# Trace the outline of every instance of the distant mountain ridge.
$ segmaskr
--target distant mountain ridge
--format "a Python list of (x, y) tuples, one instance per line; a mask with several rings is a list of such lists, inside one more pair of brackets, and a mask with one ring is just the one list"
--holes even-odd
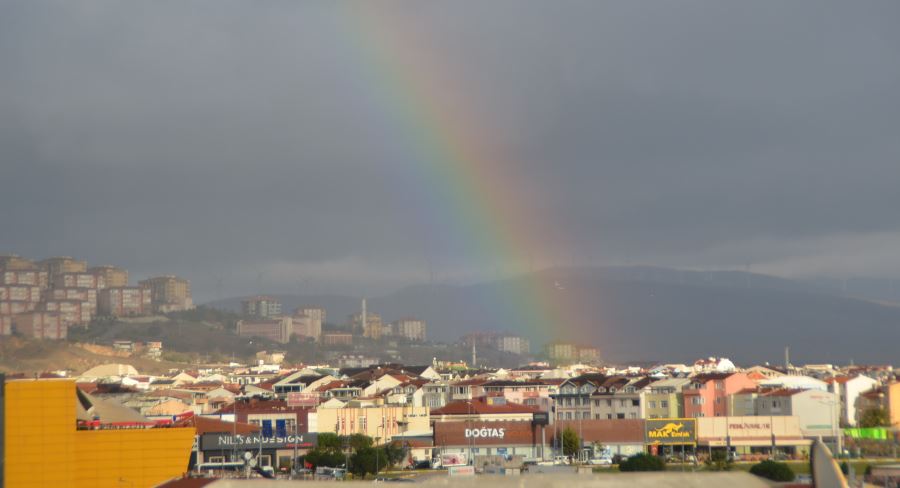
[[(585, 322), (578, 324), (548, 324), (545, 336), (531, 340), (554, 339), (597, 345), (608, 361), (691, 361), (699, 357), (721, 354), (741, 363), (782, 362), (784, 346), (790, 346), (792, 357), (796, 362), (897, 363), (900, 340), (900, 308), (839, 296), (812, 284), (739, 271), (701, 272), (642, 266), (594, 268), (556, 268), (501, 280), (469, 285), (423, 284), (410, 286), (387, 295), (368, 299), (368, 310), (389, 321), (412, 315), (427, 320), (429, 338), (449, 342), (470, 331), (505, 331), (525, 333), (518, 324), (490, 304), (490, 297), (501, 296), (526, 283), (547, 289), (560, 283), (576, 308), (574, 315)], [(349, 315), (359, 311), (359, 298), (335, 295), (309, 296), (276, 295), (287, 312), (300, 305), (316, 305), (326, 307), (329, 322), (345, 323)], [(208, 304), (215, 307), (239, 311), (240, 297)], [(573, 330), (589, 330), (583, 335), (571, 336)]]

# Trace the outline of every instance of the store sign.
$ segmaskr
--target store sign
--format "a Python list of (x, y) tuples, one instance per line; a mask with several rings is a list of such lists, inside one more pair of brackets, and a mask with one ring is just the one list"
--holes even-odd
[(296, 445), (297, 447), (304, 448), (314, 447), (316, 443), (316, 434), (305, 434), (267, 437), (258, 434), (243, 435), (221, 434), (205, 434), (201, 436), (200, 443), (201, 450), (221, 450), (258, 448), (271, 449), (290, 448)]
[(549, 414), (546, 412), (533, 412), (533, 418), (532, 423), (535, 425), (549, 425)]
[(645, 442), (648, 444), (692, 444), (696, 442), (696, 423), (695, 419), (649, 419), (645, 421)]
[(467, 428), (465, 431), (465, 438), (494, 438), (501, 439), (505, 437), (505, 428), (480, 428), (471, 429)]
[(320, 400), (319, 394), (316, 392), (311, 393), (307, 392), (289, 392), (286, 397), (287, 407), (314, 407), (318, 405)]

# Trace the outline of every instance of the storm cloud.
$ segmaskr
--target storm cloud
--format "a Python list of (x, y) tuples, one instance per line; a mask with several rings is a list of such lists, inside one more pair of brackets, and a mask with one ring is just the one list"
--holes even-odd
[(293, 2), (183, 1), (138, 2), (6, 0), (0, 6), (0, 250), (36, 257), (65, 254), (128, 267), (136, 277), (169, 272), (190, 277), (200, 301), (222, 292), (374, 293), (435, 276), (449, 282), (489, 276), (497, 270), (465, 250), (466, 229), (441, 222), (429, 180), (416, 168), (424, 163), (412, 132), (396, 121), (397, 101), (387, 97), (378, 70), (392, 71), (401, 80), (417, 66), (379, 66), (365, 45), (379, 40), (364, 33), (372, 8), (399, 40), (409, 39), (469, 105), (473, 123), (506, 154), (504, 170), (525, 208), (552, 220), (558, 241), (541, 265), (642, 263), (691, 268), (742, 268), (787, 276), (861, 275), (900, 278), (900, 190), (900, 62), (899, 4), (895, 2), (766, 1), (602, 2), (593, 1), (379, 2), (377, 6), (346, 2)]

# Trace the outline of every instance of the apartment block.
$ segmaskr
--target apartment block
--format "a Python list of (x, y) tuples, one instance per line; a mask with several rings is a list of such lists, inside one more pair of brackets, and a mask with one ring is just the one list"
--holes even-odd
[(414, 342), (424, 342), (426, 339), (426, 331), (427, 327), (425, 321), (412, 318), (405, 318), (397, 321), (393, 324), (391, 332), (393, 336), (401, 337)]
[(268, 296), (256, 296), (242, 300), (242, 311), (244, 316), (261, 317), (263, 318), (281, 316), (282, 312), (282, 306), (280, 302), (272, 297)]
[(351, 323), (355, 331), (361, 329), (363, 332), (363, 336), (375, 340), (380, 340), (384, 334), (384, 325), (381, 316), (375, 313), (366, 313), (366, 323), (362, 324), (361, 314), (356, 314), (351, 317)]
[(163, 276), (150, 278), (139, 282), (139, 287), (150, 289), (151, 293), (152, 305), (155, 312), (164, 313), (194, 309), (191, 293), (190, 284), (188, 280), (172, 275)]
[(78, 300), (45, 300), (40, 307), (44, 312), (57, 312), (61, 317), (63, 322), (66, 326), (79, 325), (86, 325), (90, 323), (93, 315), (93, 308), (92, 303)]
[(590, 346), (577, 347), (577, 357), (579, 362), (586, 363), (596, 363), (600, 361), (600, 352), (598, 348)]
[(96, 315), (98, 300), (98, 290), (91, 288), (53, 288), (45, 290), (43, 296), (45, 300), (75, 300), (89, 303), (91, 307), (91, 313)]
[(39, 286), (25, 285), (4, 285), (0, 287), (0, 301), (8, 300), (11, 301), (18, 301), (31, 302), (35, 303), (41, 301), (41, 289)]
[(652, 419), (661, 418), (680, 418), (684, 416), (683, 400), (682, 393), (683, 388), (690, 384), (690, 380), (686, 378), (668, 378), (654, 382), (649, 385), (649, 391), (645, 396), (646, 409), (645, 410), (646, 418)]
[(40, 269), (47, 272), (49, 276), (49, 283), (52, 284), (55, 282), (56, 276), (65, 273), (83, 273), (87, 271), (87, 261), (77, 260), (70, 257), (53, 257), (38, 262), (37, 265)]
[(270, 340), (274, 342), (283, 343), (289, 342), (293, 329), (292, 317), (281, 317), (273, 319), (247, 320), (241, 320), (237, 322), (237, 329), (238, 335), (245, 337), (258, 337)]
[(320, 341), (322, 330), (322, 324), (319, 320), (307, 315), (300, 314), (296, 314), (292, 317), (293, 323), (293, 335), (303, 338), (310, 338), (315, 341)]
[(514, 354), (524, 355), (530, 353), (530, 342), (528, 339), (514, 335), (500, 335), (495, 338), (495, 346), (497, 350)]
[(570, 343), (558, 343), (550, 343), (545, 346), (545, 353), (549, 360), (556, 362), (570, 362), (578, 359), (578, 346)]
[(120, 267), (108, 265), (102, 266), (95, 266), (88, 269), (87, 272), (94, 275), (103, 277), (106, 285), (106, 287), (115, 288), (127, 287), (128, 285), (129, 275), (127, 270)]
[(6, 336), (11, 335), (13, 328), (13, 315), (0, 315), (0, 335)]
[(98, 296), (98, 314), (106, 316), (121, 317), (147, 315), (152, 313), (152, 298), (150, 289), (136, 287), (116, 287), (100, 290)]
[(305, 315), (322, 324), (326, 323), (326, 311), (324, 308), (312, 306), (302, 306), (297, 308), (292, 312), (296, 316), (301, 315)]
[(691, 378), (691, 383), (683, 390), (684, 406), (684, 413), (686, 417), (700, 417), (727, 416), (729, 408), (729, 397), (733, 394), (747, 388), (755, 388), (757, 384), (744, 373), (702, 373)]
[(321, 341), (324, 345), (331, 346), (351, 346), (353, 342), (353, 334), (349, 333), (333, 332), (328, 333), (323, 333), (321, 336)]
[(0, 255), (0, 269), (5, 270), (29, 270), (33, 269), (37, 266), (32, 260), (24, 258), (14, 254), (10, 254), (6, 255)]
[(43, 288), (48, 287), (48, 276), (47, 272), (34, 269), (28, 269), (26, 270), (4, 270), (0, 271), (0, 285), (18, 285), (37, 286)]
[(0, 299), (0, 315), (15, 315), (32, 311), (34, 311), (37, 307), (38, 302), (15, 300), (4, 300)]
[(55, 288), (83, 288), (102, 289), (107, 286), (104, 276), (83, 272), (75, 272), (73, 273), (58, 273), (52, 278), (51, 285)]
[(14, 317), (14, 327), (17, 332), (23, 336), (41, 339), (53, 339), (58, 340), (67, 338), (68, 327), (62, 315), (58, 313), (41, 311), (21, 314)]

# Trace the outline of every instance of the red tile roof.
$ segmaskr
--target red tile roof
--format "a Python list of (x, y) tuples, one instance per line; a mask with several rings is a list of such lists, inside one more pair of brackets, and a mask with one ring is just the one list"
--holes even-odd
[(489, 404), (486, 398), (478, 398), (471, 401), (458, 401), (452, 402), (441, 408), (435, 409), (430, 412), (432, 416), (448, 415), (491, 414), (501, 414), (532, 413), (540, 410), (535, 406), (532, 406), (509, 402), (498, 404)]

